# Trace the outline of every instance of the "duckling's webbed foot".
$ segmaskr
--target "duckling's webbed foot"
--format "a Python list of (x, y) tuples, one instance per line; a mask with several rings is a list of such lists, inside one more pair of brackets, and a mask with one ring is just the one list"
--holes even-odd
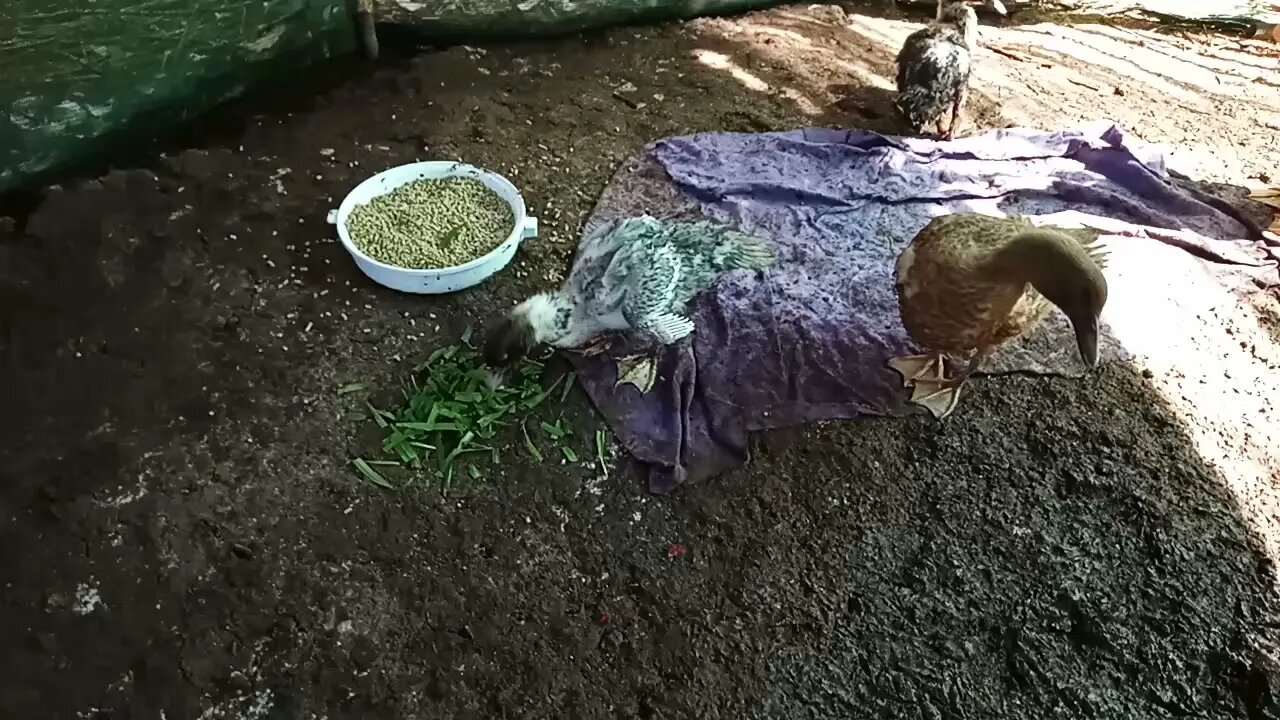
[(615, 388), (619, 388), (624, 384), (632, 384), (643, 394), (648, 393), (652, 388), (656, 379), (656, 361), (652, 356), (643, 354), (636, 354), (619, 359), (617, 363), (617, 379), (615, 383)]
[(613, 339), (606, 335), (595, 338), (577, 352), (586, 357), (592, 357), (603, 353), (609, 349), (612, 345)]
[(666, 313), (652, 318), (646, 323), (644, 329), (651, 334), (663, 345), (670, 345), (692, 334), (695, 328), (694, 323), (686, 317), (672, 313)]

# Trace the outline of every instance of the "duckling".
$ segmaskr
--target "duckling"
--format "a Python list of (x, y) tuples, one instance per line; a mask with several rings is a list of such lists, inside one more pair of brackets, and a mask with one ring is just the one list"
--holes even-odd
[[(927, 125), (934, 125), (942, 140), (951, 140), (954, 136), (961, 110), (966, 100), (970, 74), (971, 56), (976, 48), (977, 36), (977, 19), (975, 11), (966, 3), (953, 0), (940, 0), (936, 18), (930, 24), (908, 36), (897, 57), (897, 83), (899, 94), (896, 105), (914, 134), (922, 134)], [(950, 107), (950, 122), (944, 132), (941, 121)]]
[(692, 222), (663, 221), (645, 214), (605, 223), (585, 237), (567, 280), (558, 291), (539, 293), (520, 303), (489, 330), (482, 353), (490, 368), (506, 368), (541, 344), (593, 354), (603, 351), (609, 333), (643, 332), (667, 346), (692, 334), (695, 324), (683, 314), (687, 302), (725, 273), (735, 270), (764, 270), (774, 262), (774, 254), (767, 242), (711, 220)]
[(937, 0), (936, 7), (937, 17), (941, 18), (944, 8), (948, 5), (957, 2), (967, 2), (973, 7), (980, 8), (984, 11), (1003, 18), (1008, 17), (1008, 11), (1001, 0)]
[[(910, 401), (927, 409), (940, 421), (954, 410), (963, 384), (997, 348), (1029, 331), (1048, 313), (1050, 303), (1060, 308), (1072, 323), (1081, 360), (1091, 368), (1098, 364), (1099, 317), (1107, 299), (1107, 283), (1103, 274), (1105, 255), (1094, 231), (1037, 228), (1025, 217), (998, 218), (974, 213), (958, 213), (933, 218), (898, 256), (895, 267), (895, 282), (901, 319), (912, 340), (930, 351), (925, 355), (895, 358), (888, 363), (913, 390)], [(946, 375), (947, 356), (968, 356), (968, 364), (953, 376)]]

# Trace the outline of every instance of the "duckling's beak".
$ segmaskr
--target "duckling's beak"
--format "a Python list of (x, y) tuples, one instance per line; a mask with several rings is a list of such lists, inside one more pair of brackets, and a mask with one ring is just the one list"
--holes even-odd
[(1081, 359), (1088, 367), (1093, 368), (1097, 366), (1099, 361), (1098, 342), (1099, 322), (1096, 316), (1073, 323), (1074, 328), (1077, 339), (1077, 344)]
[(500, 387), (505, 383), (507, 375), (507, 370), (504, 368), (500, 369), (491, 369), (486, 372), (485, 381), (489, 390), (495, 390)]

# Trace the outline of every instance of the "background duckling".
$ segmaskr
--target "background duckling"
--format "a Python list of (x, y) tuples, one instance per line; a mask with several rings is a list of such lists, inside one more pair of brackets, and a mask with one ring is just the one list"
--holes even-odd
[(688, 301), (724, 273), (737, 269), (762, 270), (772, 264), (775, 256), (766, 242), (714, 221), (683, 222), (663, 221), (646, 215), (618, 220), (600, 226), (584, 238), (567, 280), (558, 291), (539, 293), (519, 304), (489, 330), (483, 349), (485, 361), (493, 368), (507, 367), (541, 344), (596, 353), (603, 349), (600, 340), (613, 332), (644, 332), (664, 346), (678, 341), (694, 331), (694, 324), (683, 314)]
[[(1026, 218), (1000, 218), (971, 213), (959, 213), (933, 218), (898, 256), (894, 272), (901, 319), (911, 338), (931, 353), (894, 359), (888, 364), (904, 377), (904, 386), (913, 387), (911, 401), (926, 408), (940, 420), (954, 411), (962, 384), (998, 347), (1024, 334), (1039, 322), (1053, 303), (1066, 314), (1074, 330), (1081, 359), (1092, 368), (1098, 361), (1098, 319), (1107, 299), (1107, 282), (1102, 272), (1106, 259), (1097, 242), (1097, 231), (1037, 228)], [(968, 365), (950, 377), (945, 368), (947, 356), (968, 357)]]
[[(898, 97), (895, 104), (914, 134), (922, 134), (927, 126), (933, 125), (942, 139), (953, 139), (960, 113), (966, 99), (971, 67), (971, 57), (977, 43), (977, 20), (975, 11), (965, 2), (940, 0), (936, 18), (930, 24), (908, 36), (897, 57), (897, 77)], [(950, 109), (950, 122), (944, 132), (942, 122)]]
[(1008, 16), (1008, 11), (1001, 0), (937, 0), (936, 5), (936, 17), (941, 18), (943, 8), (948, 5), (958, 2), (966, 2), (975, 9), (980, 8), (985, 12), (1004, 18)]

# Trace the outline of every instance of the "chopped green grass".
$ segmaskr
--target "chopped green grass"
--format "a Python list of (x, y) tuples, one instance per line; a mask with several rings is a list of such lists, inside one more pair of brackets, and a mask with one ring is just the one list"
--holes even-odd
[(551, 440), (558, 443), (569, 436), (570, 432), (564, 428), (562, 419), (558, 419), (554, 424), (543, 421), (539, 424), (543, 430)]
[(356, 458), (353, 462), (354, 467), (368, 480), (376, 485), (389, 489), (395, 488), (384, 476), (372, 467), (372, 463), (360, 458)]
[[(547, 458), (531, 435), (528, 420), (563, 382), (559, 398), (565, 401), (574, 379), (569, 373), (547, 387), (542, 386), (543, 362), (526, 359), (510, 372), (501, 387), (489, 388), (489, 374), (466, 332), (460, 344), (435, 350), (417, 369), (403, 390), (403, 405), (393, 409), (380, 409), (368, 403), (371, 418), (383, 432), (382, 450), (390, 460), (354, 460), (354, 467), (366, 480), (380, 487), (392, 488), (396, 486), (373, 466), (390, 462), (435, 477), (446, 491), (453, 483), (458, 472), (476, 481), (485, 474), (477, 464), (500, 461), (501, 453), (495, 438), (505, 428), (519, 425), (527, 453), (539, 463)], [(552, 422), (534, 421), (546, 439), (570, 462), (578, 461), (578, 453), (568, 445), (574, 435), (562, 417)]]
[(531, 456), (535, 458), (538, 462), (544, 461), (544, 456), (538, 447), (532, 440), (528, 432), (527, 424), (522, 423), (521, 427), (526, 448)]
[(603, 477), (608, 475), (608, 467), (607, 462), (609, 449), (607, 443), (607, 435), (605, 430), (596, 430), (595, 438), (596, 461)]

